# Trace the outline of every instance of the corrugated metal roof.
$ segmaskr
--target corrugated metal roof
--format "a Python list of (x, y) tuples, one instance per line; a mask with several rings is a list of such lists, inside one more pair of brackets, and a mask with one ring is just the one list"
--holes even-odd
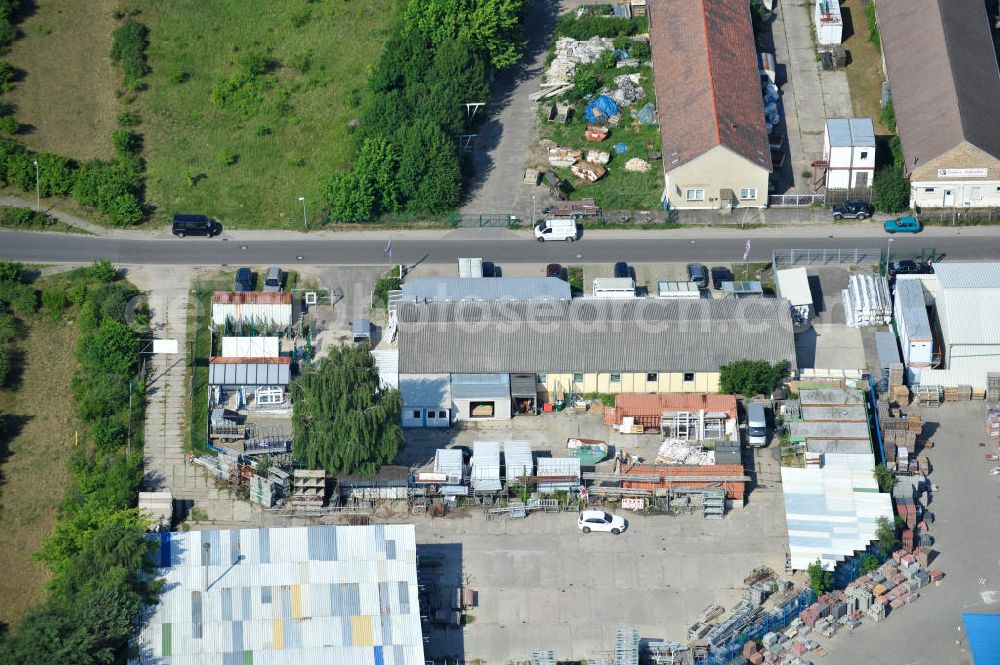
[(948, 289), (1000, 289), (1000, 262), (940, 262), (934, 264), (934, 273), (941, 287)]
[(414, 525), (379, 525), (361, 527), (329, 526), (173, 533), (168, 544), (170, 565), (162, 570), (165, 588), (138, 637), (144, 649), (132, 663), (191, 665), (209, 662), (244, 662), (247, 655), (255, 662), (300, 665), (334, 663), (373, 665), (381, 649), (385, 665), (424, 665), (416, 570), (416, 549)]
[(615, 396), (615, 408), (618, 413), (618, 417), (615, 422), (620, 422), (621, 416), (658, 416), (665, 411), (686, 411), (696, 413), (703, 409), (707, 412), (725, 412), (732, 418), (736, 417), (737, 402), (735, 396), (731, 395), (686, 393), (671, 393), (667, 394), (619, 394)]
[(960, 385), (967, 385), (977, 389), (987, 389), (987, 374), (991, 372), (1000, 372), (1000, 358), (996, 357), (990, 358), (976, 357), (972, 358), (961, 358), (953, 360), (948, 369), (936, 369), (924, 368), (919, 371), (919, 384), (927, 386), (956, 387)]
[(440, 302), (467, 300), (493, 301), (498, 300), (524, 300), (545, 299), (568, 300), (572, 297), (569, 284), (563, 280), (544, 277), (456, 278), (424, 277), (408, 279), (402, 286), (403, 298), (409, 300)]
[(400, 303), (397, 310), (401, 373), (459, 372), (662, 371), (718, 371), (720, 366), (743, 358), (761, 359), (772, 363), (787, 361), (795, 368), (794, 340), (788, 305), (784, 300), (763, 298), (729, 299), (684, 301), (652, 299), (607, 300), (599, 299), (536, 303)]
[(532, 451), (530, 442), (517, 440), (504, 442), (504, 455), (505, 477), (508, 483), (513, 482), (519, 477), (532, 475), (533, 471), (533, 464)]
[(890, 331), (880, 331), (875, 333), (875, 339), (878, 359), (880, 368), (886, 369), (892, 364), (901, 362), (901, 357), (895, 334)]
[(380, 383), (383, 388), (395, 389), (399, 389), (399, 376), (398, 372), (399, 352), (397, 348), (392, 348), (388, 349), (373, 349), (371, 352), (379, 371)]
[(775, 272), (776, 286), (781, 297), (787, 299), (792, 306), (813, 305), (813, 300), (806, 269), (802, 267), (779, 270)]
[(448, 375), (422, 374), (412, 374), (399, 377), (399, 386), (402, 396), (403, 408), (451, 408), (451, 399), (450, 384)]
[[(634, 464), (622, 468), (622, 486), (627, 488), (653, 490), (675, 488), (701, 488), (709, 486), (718, 486), (716, 482), (684, 480), (689, 477), (744, 477), (744, 469), (742, 464), (720, 464), (695, 466), (683, 465), (648, 465)], [(743, 498), (745, 490), (745, 482), (736, 480), (724, 483), (728, 499), (739, 500)], [(627, 480), (627, 475), (652, 476), (659, 476), (661, 480), (657, 482)]]
[(291, 305), (293, 301), (292, 293), (287, 291), (279, 292), (246, 292), (217, 291), (213, 293), (212, 304), (230, 304), (235, 305), (256, 304), (260, 305), (267, 304), (278, 304)]
[(799, 400), (802, 405), (825, 406), (852, 405), (860, 405), (865, 403), (864, 393), (857, 389), (819, 388), (802, 388), (799, 394)]
[(536, 476), (540, 478), (557, 476), (571, 476), (580, 477), (581, 469), (581, 463), (579, 457), (560, 458), (562, 457), (540, 457), (536, 463)]
[(453, 383), (451, 386), (451, 396), (453, 400), (458, 399), (499, 399), (510, 398), (510, 390), (509, 386), (505, 384), (487, 383), (481, 384), (463, 383), (457, 384)]
[(931, 340), (931, 331), (927, 313), (923, 288), (919, 281), (913, 280), (902, 280), (896, 282), (895, 291), (895, 297), (897, 301), (897, 308), (900, 312), (902, 320), (896, 320), (898, 326), (901, 322), (905, 327), (908, 340)]
[[(876, 144), (873, 124), (871, 118), (827, 118), (826, 127), (831, 147), (869, 147), (874, 149)], [(837, 6), (837, 3), (831, 3), (831, 6)]]
[(497, 491), (501, 488), (500, 477), (500, 442), (486, 441), (474, 441), (473, 446), (473, 453), (471, 464), (470, 483), (474, 491)]
[(284, 386), (290, 382), (290, 366), (288, 358), (211, 358), (209, 366), (209, 385), (236, 386), (258, 386), (273, 385)]
[(872, 455), (831, 453), (823, 456), (823, 466), (809, 466), (805, 468), (782, 467), (781, 472), (791, 563), (793, 570), (803, 570), (818, 559), (826, 570), (832, 570), (837, 563), (865, 549), (875, 538), (876, 520), (881, 516), (893, 521), (893, 512), (890, 495), (879, 493), (874, 476), (874, 459)]
[(515, 374), (510, 376), (510, 393), (512, 397), (531, 398), (537, 397), (537, 378), (535, 374)]
[(434, 473), (445, 473), (448, 477), (447, 482), (457, 483), (461, 482), (463, 474), (463, 450), (457, 449), (436, 449), (435, 456)]

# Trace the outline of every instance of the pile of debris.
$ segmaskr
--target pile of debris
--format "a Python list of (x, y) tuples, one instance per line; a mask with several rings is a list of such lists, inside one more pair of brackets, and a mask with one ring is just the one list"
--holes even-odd
[(605, 51), (613, 50), (612, 39), (595, 36), (585, 41), (580, 41), (567, 37), (563, 37), (557, 40), (555, 46), (555, 56), (546, 73), (546, 83), (551, 85), (572, 83), (577, 64), (591, 64), (597, 61)]
[(693, 445), (677, 439), (667, 439), (662, 443), (657, 452), (656, 463), (668, 465), (715, 465), (715, 456), (714, 451), (707, 451), (698, 445)]
[(650, 171), (650, 163), (639, 158), (632, 158), (627, 161), (624, 167), (626, 171), (633, 172), (644, 173)]
[(645, 98), (646, 94), (644, 89), (640, 84), (640, 74), (637, 73), (618, 75), (613, 79), (614, 87), (608, 94), (620, 107), (624, 107), (629, 106)]
[(609, 152), (597, 150), (589, 150), (586, 155), (586, 161), (595, 164), (606, 165), (610, 160), (611, 156)]

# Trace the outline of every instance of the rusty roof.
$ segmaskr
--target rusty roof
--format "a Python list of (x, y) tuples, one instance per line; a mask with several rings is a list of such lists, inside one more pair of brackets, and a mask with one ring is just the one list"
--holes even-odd
[(662, 137), (664, 169), (667, 173), (697, 158), (714, 147), (722, 145), (755, 164), (770, 171), (771, 164), (764, 119), (762, 92), (748, 3), (740, 0), (650, 0), (648, 8), (655, 88)]
[(292, 293), (288, 292), (249, 292), (217, 291), (213, 293), (212, 304), (219, 304), (244, 305), (269, 305), (273, 304), (292, 305)]
[[(700, 481), (685, 481), (684, 477), (732, 477), (739, 478), (744, 476), (744, 467), (740, 464), (722, 464), (693, 466), (685, 465), (648, 465), (635, 464), (621, 466), (622, 484), (623, 488), (652, 490), (682, 487), (693, 488), (719, 486), (718, 482)], [(727, 499), (742, 499), (745, 491), (745, 481), (735, 481), (725, 483)], [(660, 476), (660, 482), (632, 481), (627, 479), (628, 475), (647, 476)]]
[(697, 412), (702, 409), (712, 413), (724, 412), (735, 419), (736, 415), (736, 398), (732, 395), (689, 393), (671, 393), (669, 394), (619, 394), (615, 396), (615, 408), (621, 416), (658, 416), (665, 411), (684, 411)]
[(289, 365), (291, 360), (289, 357), (210, 357), (210, 364), (264, 364)]
[(966, 141), (1000, 160), (1000, 76), (984, 3), (980, 0), (878, 0), (877, 12), (882, 48), (893, 100), (893, 106), (907, 171), (920, 166)]

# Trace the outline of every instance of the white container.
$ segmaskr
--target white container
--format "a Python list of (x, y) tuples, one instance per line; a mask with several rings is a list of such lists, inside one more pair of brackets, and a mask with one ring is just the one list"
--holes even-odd
[(843, 22), (841, 14), (839, 0), (816, 0), (814, 12), (814, 25), (818, 43), (822, 46), (836, 45), (842, 43)]
[(597, 298), (631, 299), (636, 297), (635, 288), (635, 282), (630, 278), (597, 278), (593, 280), (593, 290), (592, 295)]
[(482, 258), (459, 258), (459, 278), (483, 278), (483, 273), (482, 265), (483, 261)]

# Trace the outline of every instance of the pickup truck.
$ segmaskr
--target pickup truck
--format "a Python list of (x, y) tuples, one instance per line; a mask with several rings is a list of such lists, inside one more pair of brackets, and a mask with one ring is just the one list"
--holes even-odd
[(922, 225), (915, 216), (906, 216), (888, 220), (884, 223), (884, 230), (888, 233), (893, 234), (898, 232), (907, 233), (919, 233), (922, 229)]

